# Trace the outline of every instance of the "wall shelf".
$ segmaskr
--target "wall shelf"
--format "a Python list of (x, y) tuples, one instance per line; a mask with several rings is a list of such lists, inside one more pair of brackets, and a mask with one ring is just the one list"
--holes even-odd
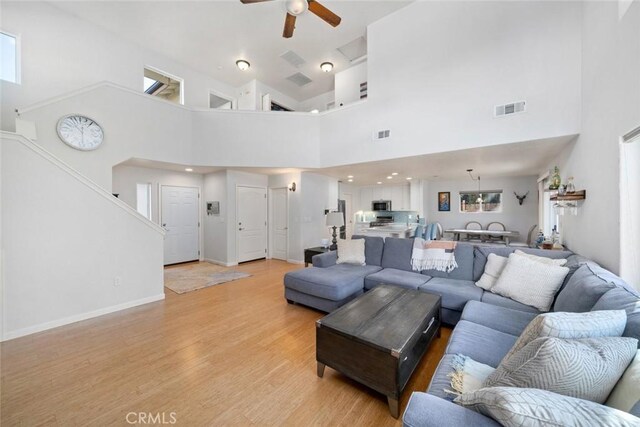
[(552, 201), (574, 201), (585, 200), (586, 198), (586, 190), (580, 190), (570, 194), (566, 194), (563, 196), (558, 195), (556, 191), (556, 194), (551, 196), (550, 199)]

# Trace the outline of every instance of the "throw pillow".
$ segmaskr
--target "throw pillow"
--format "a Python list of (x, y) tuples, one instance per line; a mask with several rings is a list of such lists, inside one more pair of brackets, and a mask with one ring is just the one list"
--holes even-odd
[(521, 250), (514, 250), (516, 254), (526, 257), (532, 260), (546, 264), (561, 266), (567, 265), (568, 259), (554, 259), (546, 257), (539, 256), (527, 253)]
[(477, 286), (485, 290), (490, 291), (495, 284), (498, 278), (502, 272), (509, 258), (504, 257), (491, 253), (488, 257), (485, 266), (484, 272), (480, 279), (475, 283)]
[(624, 332), (627, 320), (626, 312), (622, 310), (605, 310), (581, 313), (555, 312), (538, 315), (527, 325), (512, 348), (503, 359), (503, 362), (536, 338), (549, 337), (569, 339), (611, 337), (620, 337)]
[(495, 371), (484, 381), (483, 387), (507, 387), (538, 388), (603, 404), (637, 352), (638, 340), (633, 338), (609, 337), (582, 339), (566, 339), (543, 337), (532, 341), (499, 365)]
[(606, 401), (606, 405), (629, 413), (633, 407), (640, 401), (640, 350), (638, 350), (634, 359), (628, 367), (621, 378), (616, 385)]
[(490, 291), (528, 305), (532, 306), (543, 312), (549, 311), (555, 295), (569, 271), (566, 267), (544, 264), (512, 252), (509, 257), (504, 269), (493, 287)]
[[(495, 371), (494, 367), (477, 362), (469, 357), (461, 354), (455, 354), (451, 362), (454, 371), (447, 375), (451, 379), (450, 384), (454, 391), (453, 394), (469, 393), (477, 390), (481, 388), (483, 383), (489, 375)], [(445, 392), (449, 392), (447, 389)]]
[(337, 242), (337, 264), (346, 264), (365, 265), (365, 239), (340, 240)]
[(508, 427), (537, 426), (564, 426), (571, 427), (601, 425), (599, 426), (638, 427), (640, 419), (628, 413), (589, 401), (565, 396), (543, 390), (527, 388), (497, 387), (479, 389), (475, 392), (461, 395), (453, 401), (491, 418)]

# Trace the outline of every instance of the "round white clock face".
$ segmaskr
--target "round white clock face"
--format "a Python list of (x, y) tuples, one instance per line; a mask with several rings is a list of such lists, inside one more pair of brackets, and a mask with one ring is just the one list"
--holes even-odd
[(58, 134), (61, 140), (73, 148), (80, 150), (87, 151), (97, 149), (103, 141), (104, 135), (103, 131), (99, 124), (93, 120), (85, 116), (74, 114), (62, 117), (58, 122), (57, 127)]

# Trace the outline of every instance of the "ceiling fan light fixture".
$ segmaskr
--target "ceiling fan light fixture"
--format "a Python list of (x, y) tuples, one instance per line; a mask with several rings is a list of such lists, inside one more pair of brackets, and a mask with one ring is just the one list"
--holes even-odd
[(292, 15), (297, 16), (303, 13), (308, 9), (308, 5), (307, 0), (287, 0), (286, 5), (287, 12)]
[(321, 70), (326, 73), (327, 73), (332, 71), (334, 66), (331, 62), (323, 62), (320, 66)]
[(250, 68), (250, 64), (248, 61), (241, 59), (236, 61), (236, 64), (239, 70), (244, 71)]

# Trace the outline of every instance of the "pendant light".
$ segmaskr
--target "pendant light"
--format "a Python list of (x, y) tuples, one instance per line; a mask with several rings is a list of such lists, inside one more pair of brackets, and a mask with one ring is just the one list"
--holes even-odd
[(474, 178), (472, 174), (473, 170), (474, 169), (467, 169), (467, 171), (472, 180), (476, 181), (477, 179), (478, 183), (478, 198), (476, 199), (476, 203), (480, 205), (480, 209), (482, 209), (482, 203), (483, 201), (481, 191), (481, 179), (479, 174), (477, 178)]

